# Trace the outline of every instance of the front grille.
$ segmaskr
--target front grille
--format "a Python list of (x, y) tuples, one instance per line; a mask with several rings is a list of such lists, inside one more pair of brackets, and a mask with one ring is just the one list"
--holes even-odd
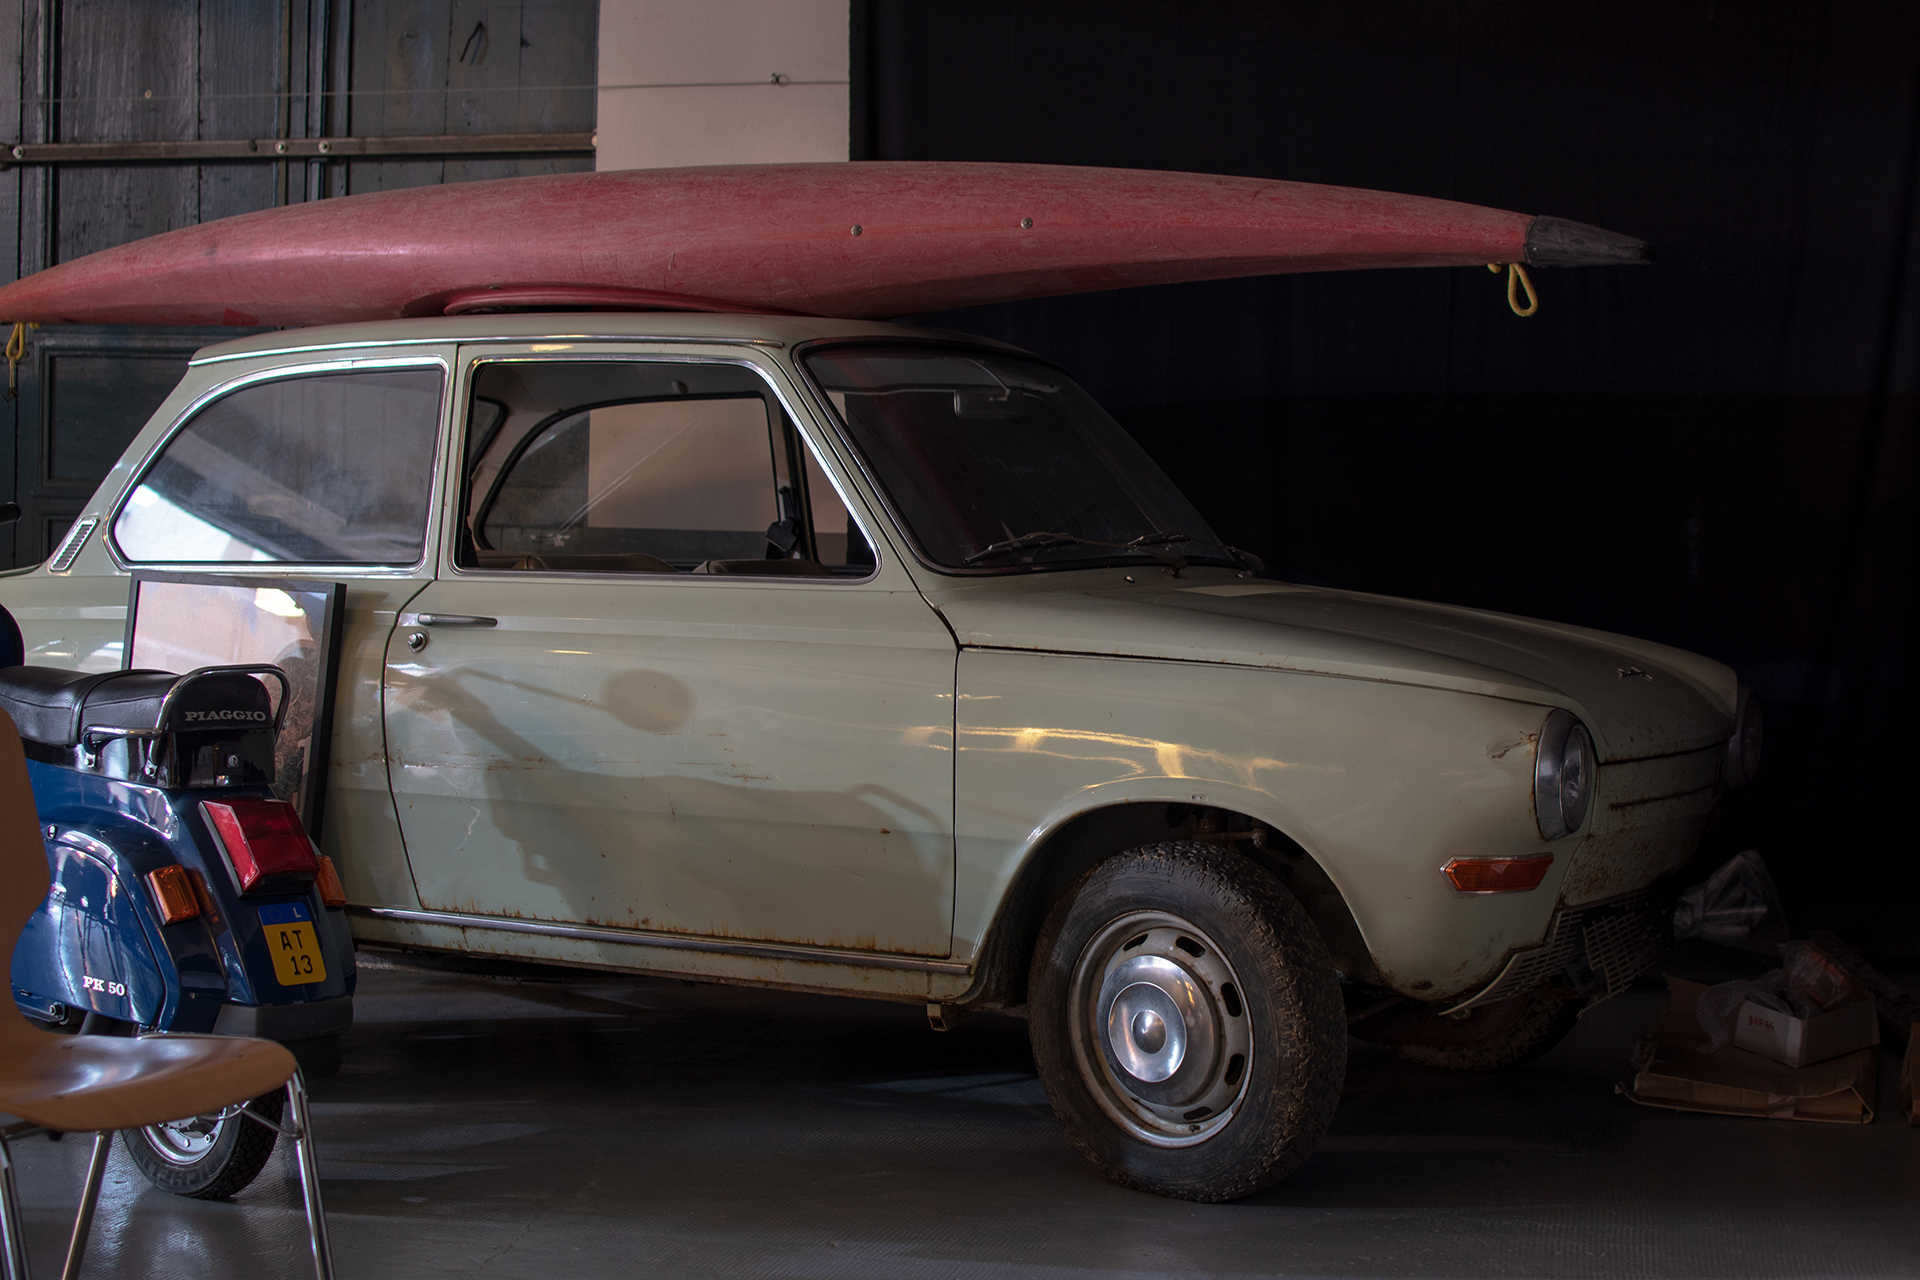
[(1580, 991), (1602, 1000), (1625, 991), (1634, 979), (1654, 965), (1672, 943), (1671, 904), (1665, 895), (1650, 887), (1600, 903), (1557, 910), (1541, 946), (1516, 954), (1492, 984), (1453, 1007), (1460, 1010), (1521, 995), (1565, 977)]
[[(1619, 910), (1600, 909), (1590, 912), (1582, 931), (1587, 969), (1604, 984), (1605, 998), (1620, 994), (1640, 975), (1653, 966), (1672, 944), (1671, 907), (1663, 911), (1649, 894), (1646, 899)], [(1583, 990), (1590, 984), (1580, 983)]]

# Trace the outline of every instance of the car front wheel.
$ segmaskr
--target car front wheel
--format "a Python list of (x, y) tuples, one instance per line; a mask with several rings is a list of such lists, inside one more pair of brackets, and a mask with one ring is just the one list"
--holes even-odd
[(1091, 869), (1055, 904), (1041, 931), (1029, 979), (1030, 1026), (1038, 1069), (1053, 1107), (1073, 1140), (1105, 1174), (1130, 1187), (1185, 1199), (1218, 1202), (1242, 1197), (1282, 1179), (1306, 1159), (1332, 1119), (1345, 1073), (1345, 1016), (1333, 963), (1305, 911), (1273, 875), (1245, 857), (1211, 844), (1169, 843), (1135, 848)]

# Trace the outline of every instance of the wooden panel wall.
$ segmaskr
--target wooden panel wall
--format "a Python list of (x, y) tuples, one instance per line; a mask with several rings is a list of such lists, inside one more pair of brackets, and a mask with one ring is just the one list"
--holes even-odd
[[(593, 128), (598, 6), (595, 0), (0, 0), (0, 125), (15, 141), (50, 142), (570, 131)], [(0, 247), (0, 280), (169, 229), (287, 203), (399, 187), (592, 168), (590, 157), (380, 161), (273, 161), (25, 166), (0, 169)], [(17, 372), (17, 394), (0, 403), (0, 494), (19, 501), (27, 514), (15, 527), (0, 526), (0, 564), (33, 564), (47, 555), (106, 470), (184, 370), (193, 349), (241, 331), (77, 327), (37, 331)]]
[[(354, 0), (351, 133), (372, 136), (590, 130), (594, 121), (594, 64), (580, 64), (582, 6), (574, 0)], [(367, 190), (544, 173), (592, 170), (591, 159), (451, 159), (446, 160), (354, 161), (349, 169), (352, 188)], [(570, 86), (522, 94), (520, 86)], [(583, 17), (597, 28), (597, 8)]]

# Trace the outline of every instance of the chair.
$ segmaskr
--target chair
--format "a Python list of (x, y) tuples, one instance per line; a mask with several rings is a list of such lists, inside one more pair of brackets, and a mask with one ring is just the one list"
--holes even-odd
[[(95, 1133), (86, 1181), (63, 1275), (68, 1280), (78, 1275), (114, 1132), (222, 1110), (275, 1128), (295, 1141), (316, 1274), (319, 1280), (331, 1280), (332, 1268), (305, 1087), (292, 1054), (276, 1043), (250, 1038), (162, 1034), (134, 1038), (59, 1034), (33, 1025), (7, 997), (0, 1008), (0, 1110), (47, 1131)], [(22, 929), (49, 892), (50, 877), (19, 734), (13, 719), (0, 709), (0, 957), (11, 957)], [(0, 1132), (0, 1239), (10, 1280), (30, 1280), (14, 1168)], [(292, 1126), (274, 1124), (243, 1108), (246, 1101), (283, 1085), (287, 1090)]]

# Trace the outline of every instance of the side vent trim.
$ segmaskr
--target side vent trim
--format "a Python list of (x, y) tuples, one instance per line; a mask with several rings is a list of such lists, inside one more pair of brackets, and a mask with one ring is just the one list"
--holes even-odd
[(97, 518), (90, 517), (76, 522), (59, 547), (48, 566), (50, 572), (63, 573), (68, 571), (100, 522)]

